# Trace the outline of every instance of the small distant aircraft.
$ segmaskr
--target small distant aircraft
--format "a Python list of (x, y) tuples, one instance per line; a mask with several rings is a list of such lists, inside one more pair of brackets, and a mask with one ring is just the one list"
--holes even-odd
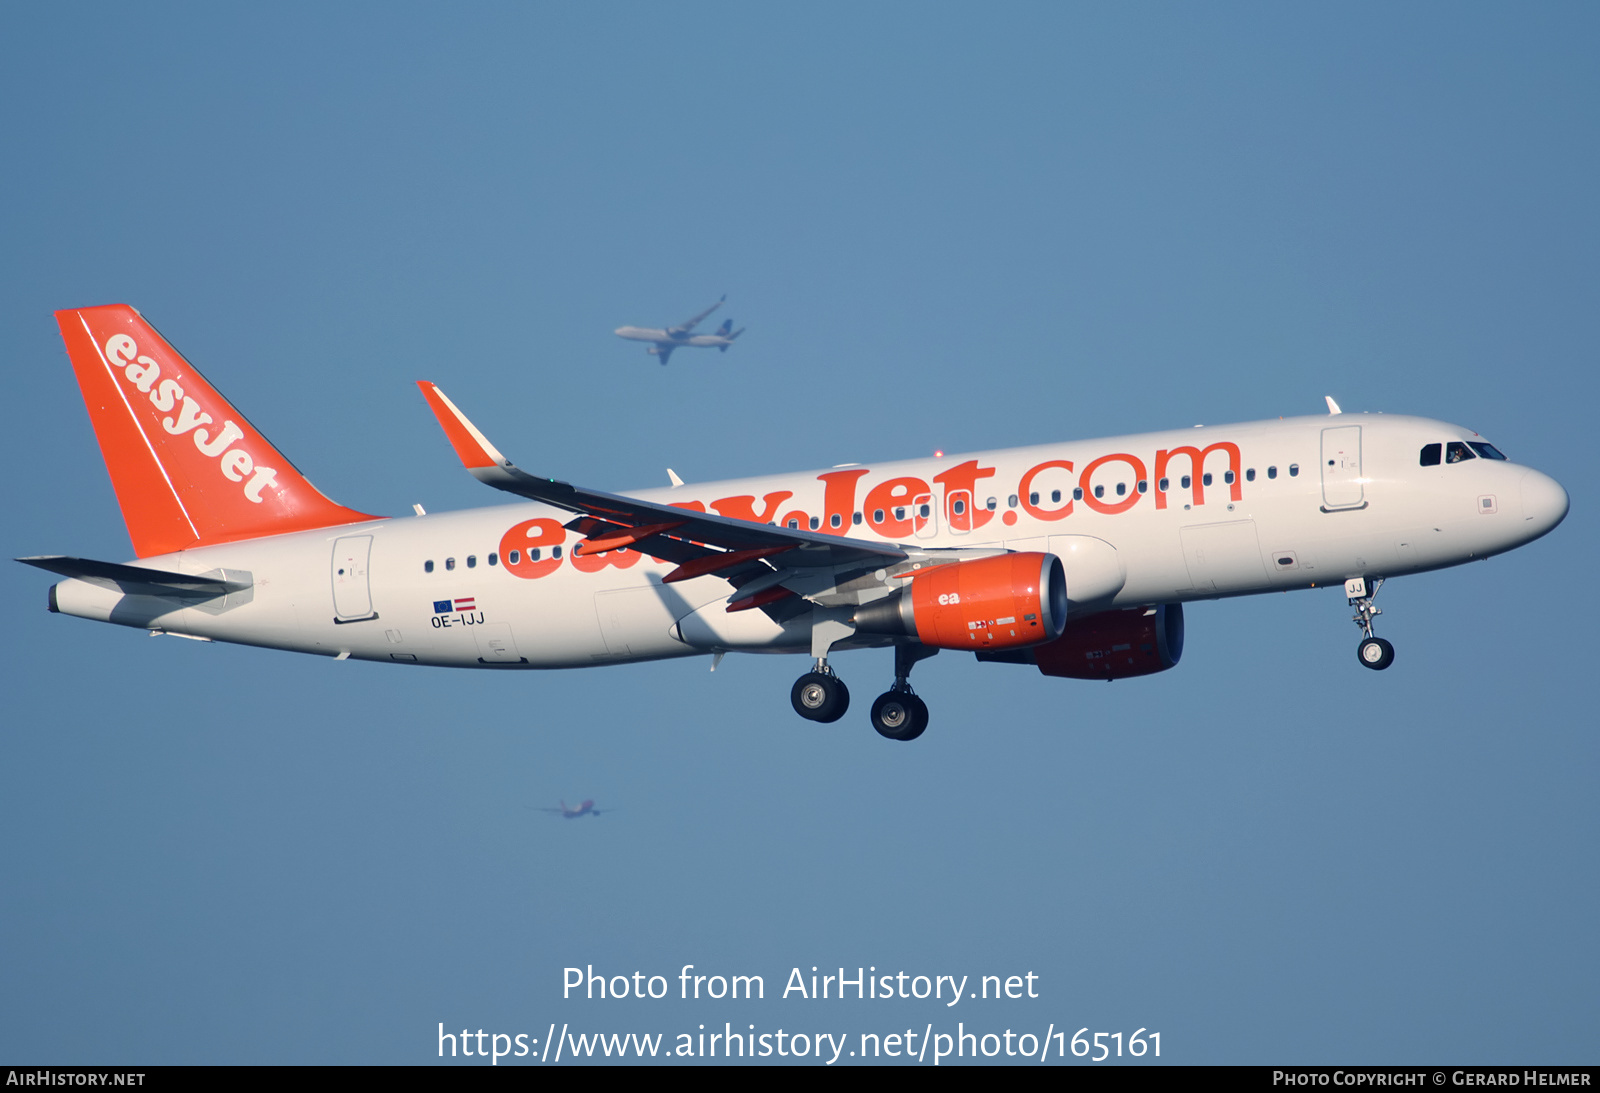
[(595, 809), (593, 799), (589, 799), (576, 806), (569, 806), (563, 801), (559, 802), (560, 808), (539, 808), (535, 810), (551, 813), (556, 813), (565, 819), (573, 819), (588, 815), (597, 817), (601, 815), (600, 810)]
[(732, 331), (732, 319), (724, 321), (715, 334), (692, 335), (693, 328), (722, 305), (726, 298), (725, 294), (715, 304), (683, 323), (666, 329), (625, 326), (617, 328), (613, 333), (625, 339), (653, 343), (647, 352), (658, 357), (661, 365), (665, 366), (674, 350), (681, 347), (715, 347), (724, 352), (744, 332), (744, 328)]

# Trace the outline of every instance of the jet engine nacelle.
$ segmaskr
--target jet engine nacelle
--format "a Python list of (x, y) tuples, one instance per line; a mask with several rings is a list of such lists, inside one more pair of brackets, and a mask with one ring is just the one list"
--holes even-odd
[(1017, 649), (1048, 642), (1062, 635), (1068, 604), (1064, 572), (1059, 557), (1049, 553), (1021, 552), (931, 566), (903, 576), (911, 585), (885, 598), (860, 606), (855, 614), (856, 631), (909, 636), (930, 647), (979, 651)]
[(1044, 675), (1083, 679), (1118, 679), (1152, 674), (1174, 667), (1181, 659), (1184, 637), (1184, 617), (1181, 603), (1105, 612), (1072, 622), (1056, 640), (1027, 651)]

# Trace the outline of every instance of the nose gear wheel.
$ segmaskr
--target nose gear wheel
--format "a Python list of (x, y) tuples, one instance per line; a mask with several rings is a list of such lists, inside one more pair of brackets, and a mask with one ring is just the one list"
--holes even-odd
[(1347, 597), (1349, 603), (1357, 612), (1351, 619), (1362, 629), (1363, 638), (1358, 645), (1358, 661), (1365, 667), (1372, 670), (1384, 670), (1394, 662), (1395, 653), (1393, 645), (1386, 640), (1375, 636), (1373, 632), (1373, 620), (1382, 611), (1374, 606), (1375, 597), (1385, 581), (1381, 577), (1370, 580), (1370, 591), (1364, 578), (1361, 584), (1363, 595)]
[(1370, 637), (1361, 641), (1358, 647), (1358, 659), (1363, 666), (1375, 670), (1385, 669), (1393, 663), (1395, 653), (1391, 643), (1382, 638)]

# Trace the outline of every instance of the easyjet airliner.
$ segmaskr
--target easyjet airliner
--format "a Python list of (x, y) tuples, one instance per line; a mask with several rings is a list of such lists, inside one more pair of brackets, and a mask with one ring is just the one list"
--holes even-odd
[(430, 382), (419, 385), (457, 455), (478, 480), (520, 498), (507, 506), (400, 518), (370, 516), (328, 500), (131, 307), (115, 305), (56, 313), (130, 535), (135, 561), (114, 563), (62, 556), (20, 559), (65, 577), (49, 590), (49, 610), (166, 634), (392, 663), (496, 670), (575, 667), (732, 652), (808, 653), (814, 664), (791, 689), (800, 716), (827, 723), (844, 715), (850, 695), (829, 660), (840, 649), (893, 647), (894, 684), (871, 705), (872, 725), (888, 739), (912, 740), (925, 730), (929, 711), (907, 682), (914, 663), (941, 650), (968, 650), (984, 661), (1036, 666), (1045, 676), (1112, 680), (1161, 672), (1180, 662), (1185, 601), (1342, 584), (1362, 632), (1357, 660), (1370, 669), (1388, 668), (1395, 652), (1373, 632), (1374, 598), (1385, 579), (1483, 559), (1540, 538), (1565, 518), (1569, 497), (1552, 477), (1513, 463), (1472, 430), (1426, 418), (1338, 413), (1226, 425), (614, 494), (520, 471)]

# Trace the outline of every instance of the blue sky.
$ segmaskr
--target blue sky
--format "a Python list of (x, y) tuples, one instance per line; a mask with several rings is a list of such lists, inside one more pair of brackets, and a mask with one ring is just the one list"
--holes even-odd
[[(539, 675), (416, 671), (164, 639), (44, 613), (46, 577), (18, 564), (3, 569), (7, 689), (0, 753), (0, 1062), (429, 1062), (439, 1025), (544, 1036), (550, 1021), (586, 1031), (696, 1032), (699, 1023), (863, 1033), (965, 1019), (968, 1029), (1161, 1031), (1164, 1060), (1187, 1062), (1593, 1062), (1597, 1045), (1596, 722), (1590, 701), (1593, 546), (1600, 16), (1588, 5), (951, 5), (499, 5), (9, 7), (0, 18), (0, 332), (13, 393), (1, 532), (7, 552), (125, 559), (130, 549), (50, 312), (63, 306), (133, 303), (334, 499), (374, 513), (498, 504), (456, 464), (412, 383), (434, 379), (521, 465), (608, 490), (661, 485), (669, 465), (690, 481), (1319, 411), (1326, 393), (1350, 409), (1418, 413), (1464, 424), (1567, 486), (1573, 513), (1549, 538), (1488, 563), (1391, 582), (1379, 603), (1399, 660), (1383, 675), (1361, 671), (1343, 598), (1324, 591), (1192, 605), (1184, 662), (1169, 674), (1102, 687), (944, 653), (916, 670), (933, 724), (914, 746), (878, 740), (863, 709), (891, 673), (887, 652), (839, 658), (860, 708), (832, 727), (799, 721), (785, 698), (801, 659), (752, 656)], [(1040, 999), (966, 1004), (776, 999), (793, 966), (961, 975), (1038, 973)], [(769, 998), (750, 1004), (561, 1000), (562, 967), (669, 975), (689, 963), (708, 973), (764, 975)], [(685, 318), (722, 294), (746, 335), (729, 354), (681, 352), (665, 370), (610, 330)], [(618, 808), (568, 824), (529, 809), (566, 797)]]

